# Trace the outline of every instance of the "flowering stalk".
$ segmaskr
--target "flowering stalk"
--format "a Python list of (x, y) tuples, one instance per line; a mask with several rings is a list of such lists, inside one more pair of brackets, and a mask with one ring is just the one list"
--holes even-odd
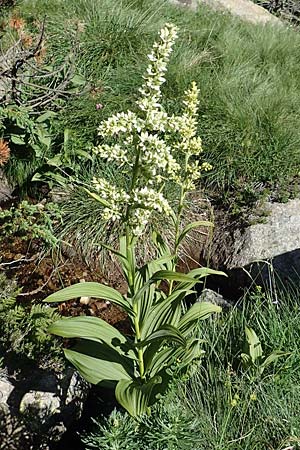
[[(136, 103), (140, 111), (140, 116), (131, 111), (116, 114), (101, 123), (99, 127), (99, 135), (102, 139), (111, 140), (112, 144), (101, 144), (95, 148), (95, 154), (109, 162), (114, 161), (120, 168), (125, 166), (131, 175), (128, 192), (101, 179), (94, 179), (94, 187), (111, 206), (104, 208), (103, 216), (106, 221), (119, 220), (125, 224), (126, 254), (130, 269), (127, 274), (128, 289), (131, 297), (135, 296), (135, 250), (136, 238), (143, 234), (153, 212), (159, 212), (172, 217), (175, 229), (174, 250), (174, 258), (172, 262), (172, 271), (176, 270), (180, 243), (181, 219), (187, 192), (194, 188), (194, 183), (200, 176), (201, 168), (208, 169), (207, 165), (192, 161), (193, 157), (198, 157), (202, 150), (200, 137), (196, 137), (198, 98), (198, 89), (195, 82), (185, 93), (183, 102), (184, 110), (182, 116), (168, 116), (160, 103), (162, 96), (161, 87), (166, 80), (165, 73), (174, 42), (177, 37), (177, 28), (171, 24), (167, 24), (160, 32), (159, 41), (155, 43), (151, 52), (148, 56), (149, 63), (140, 92), (141, 96)], [(179, 202), (176, 214), (172, 209), (163, 192), (167, 179), (180, 186)], [(140, 325), (138, 319), (138, 307), (135, 303), (133, 307), (135, 315), (134, 324), (136, 342), (140, 341)], [(143, 349), (138, 349), (141, 377), (143, 372)], [(169, 285), (169, 295), (173, 289), (173, 279)], [(184, 165), (182, 168), (179, 162), (184, 154)]]
[[(161, 88), (164, 82), (167, 65), (177, 33), (177, 28), (171, 24), (166, 24), (148, 57), (149, 63), (137, 103), (139, 115), (131, 111), (115, 114), (99, 125), (99, 135), (104, 142), (94, 149), (96, 155), (126, 171), (130, 178), (127, 188), (113, 184), (102, 178), (93, 178), (93, 187), (96, 192), (89, 192), (92, 197), (99, 201), (103, 209), (103, 220), (109, 223), (119, 221), (125, 229), (125, 236), (120, 237), (120, 247), (118, 251), (102, 244), (118, 256), (128, 285), (127, 295), (123, 296), (117, 291), (105, 285), (94, 283), (84, 283), (67, 288), (50, 296), (47, 301), (62, 301), (82, 295), (107, 299), (125, 309), (131, 322), (133, 338), (124, 336), (115, 329), (97, 318), (71, 318), (72, 322), (61, 321), (50, 329), (53, 333), (67, 337), (77, 337), (88, 341), (86, 346), (79, 342), (75, 350), (65, 349), (65, 355), (89, 382), (96, 383), (109, 379), (116, 383), (116, 399), (135, 417), (148, 411), (149, 405), (155, 401), (154, 386), (162, 393), (168, 381), (170, 368), (177, 364), (182, 368), (190, 367), (191, 361), (202, 356), (201, 340), (195, 336), (195, 322), (221, 310), (218, 306), (205, 303), (196, 303), (188, 312), (184, 313), (181, 303), (185, 296), (194, 292), (193, 288), (203, 277), (216, 272), (206, 268), (196, 269), (187, 274), (176, 273), (179, 245), (191, 228), (199, 227), (199, 221), (182, 228), (181, 219), (187, 193), (192, 190), (202, 171), (210, 168), (207, 163), (199, 163), (199, 156), (202, 150), (200, 137), (196, 137), (198, 97), (198, 90), (195, 83), (184, 93), (184, 110), (181, 116), (169, 116), (164, 110), (160, 102), (162, 97)], [(153, 213), (159, 213), (171, 218), (175, 231), (173, 254), (161, 237), (154, 233), (152, 242), (157, 252), (157, 259), (150, 261), (140, 268), (136, 265), (135, 251), (136, 243), (147, 227)], [(176, 213), (172, 208), (165, 194), (165, 184), (172, 182), (181, 189)], [(161, 280), (169, 281), (169, 294), (165, 293), (160, 287)]]

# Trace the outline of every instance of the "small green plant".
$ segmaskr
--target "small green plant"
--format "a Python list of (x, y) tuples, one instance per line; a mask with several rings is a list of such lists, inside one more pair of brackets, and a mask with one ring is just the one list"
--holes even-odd
[[(53, 122), (56, 112), (50, 111), (39, 115), (30, 107), (20, 106), (13, 103), (9, 103), (0, 108), (0, 136), (9, 144), (10, 152), (10, 163), (6, 170), (13, 183), (21, 186), (27, 182), (30, 181), (37, 167), (41, 167), (45, 163), (46, 159), (49, 155), (52, 144)], [(11, 165), (11, 170), (8, 169)]]
[(252, 374), (261, 376), (266, 368), (271, 364), (277, 361), (281, 357), (289, 354), (281, 351), (273, 351), (270, 355), (266, 356), (263, 355), (263, 351), (261, 343), (257, 335), (253, 329), (246, 326), (245, 330), (247, 345), (246, 351), (241, 354), (243, 365), (245, 369), (249, 369)]
[(52, 247), (58, 247), (59, 241), (54, 233), (53, 224), (61, 219), (61, 213), (59, 207), (55, 204), (50, 202), (45, 204), (41, 203), (33, 204), (25, 200), (19, 203), (19, 204), (8, 209), (4, 209), (0, 208), (0, 240), (8, 237), (10, 235), (16, 235), (23, 239), (33, 238), (40, 239), (48, 246)]
[(63, 367), (63, 362), (60, 356), (61, 350), (61, 345), (57, 339), (47, 333), (49, 326), (60, 317), (58, 313), (51, 308), (39, 304), (27, 306), (17, 302), (16, 297), (20, 291), (17, 287), (15, 282), (6, 279), (4, 275), (0, 274), (0, 354), (2, 354), (4, 359), (10, 356), (15, 360), (20, 359), (33, 361), (38, 365), (45, 367)]
[(163, 398), (154, 406), (150, 416), (145, 416), (140, 419), (138, 423), (126, 413), (114, 410), (111, 414), (108, 419), (100, 418), (94, 421), (94, 425), (90, 433), (86, 433), (82, 438), (83, 443), (87, 445), (87, 448), (98, 448), (104, 450), (118, 449), (119, 450), (138, 450), (142, 449), (153, 450), (194, 450), (200, 448), (195, 446), (199, 438), (199, 428), (200, 424), (191, 412), (186, 408), (177, 388), (183, 384), (177, 381)]
[[(183, 371), (187, 370), (192, 361), (203, 356), (202, 341), (195, 332), (197, 322), (221, 311), (220, 307), (206, 302), (194, 304), (188, 311), (184, 306), (184, 300), (187, 295), (195, 293), (194, 286), (208, 275), (221, 273), (204, 267), (192, 270), (187, 274), (178, 273), (176, 269), (180, 245), (190, 231), (200, 226), (213, 226), (207, 222), (193, 222), (182, 228), (181, 223), (187, 193), (194, 188), (195, 180), (199, 179), (202, 171), (211, 168), (207, 162), (200, 163), (198, 158), (202, 150), (200, 138), (196, 136), (198, 92), (195, 82), (185, 93), (183, 102), (184, 110), (181, 116), (168, 116), (161, 105), (161, 87), (164, 82), (169, 58), (177, 33), (176, 27), (167, 23), (148, 57), (149, 63), (137, 105), (141, 114), (130, 111), (114, 115), (100, 124), (99, 135), (107, 141), (95, 149), (97, 156), (117, 166), (128, 175), (127, 188), (112, 183), (103, 178), (94, 178), (93, 191), (86, 189), (87, 193), (102, 206), (102, 214), (109, 226), (118, 221), (123, 226), (124, 234), (120, 239), (119, 250), (101, 244), (118, 257), (128, 286), (127, 294), (123, 295), (106, 285), (91, 282), (72, 286), (49, 296), (45, 301), (50, 302), (65, 301), (82, 295), (106, 299), (124, 308), (131, 323), (132, 336), (125, 336), (102, 320), (91, 317), (82, 317), (63, 319), (51, 326), (49, 331), (60, 336), (80, 339), (71, 349), (65, 349), (65, 355), (88, 381), (95, 384), (105, 382), (115, 386), (116, 399), (132, 416), (138, 417), (148, 411), (150, 406), (157, 401), (157, 394), (165, 392), (174, 367)], [(174, 228), (174, 244), (171, 250), (158, 233), (153, 232), (153, 243), (158, 257), (139, 268), (136, 259), (136, 245), (148, 226), (150, 217), (154, 212), (163, 214)], [(179, 186), (180, 193), (176, 212), (172, 209), (164, 194), (167, 179)]]

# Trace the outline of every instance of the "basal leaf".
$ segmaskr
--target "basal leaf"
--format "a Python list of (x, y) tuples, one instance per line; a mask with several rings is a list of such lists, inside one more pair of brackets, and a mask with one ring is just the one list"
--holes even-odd
[(135, 381), (130, 381), (125, 379), (119, 381), (116, 387), (115, 393), (117, 401), (128, 411), (131, 416), (135, 417), (139, 417), (143, 414), (149, 411), (149, 405), (153, 388), (162, 381), (160, 377), (157, 376), (152, 378), (148, 381), (144, 383), (139, 383)]
[(48, 331), (53, 334), (66, 338), (83, 338), (93, 340), (101, 343), (102, 341), (114, 347), (120, 347), (120, 344), (126, 344), (126, 339), (117, 329), (98, 317), (79, 316), (77, 317), (72, 317), (64, 318), (55, 322), (49, 327)]
[(262, 347), (259, 339), (257, 335), (253, 329), (249, 327), (246, 326), (245, 329), (246, 336), (249, 347), (249, 352), (251, 359), (254, 364), (259, 361), (263, 354)]
[(133, 363), (129, 358), (123, 357), (109, 346), (89, 340), (84, 340), (75, 345), (73, 348), (64, 350), (65, 356), (76, 368), (83, 377), (87, 381), (93, 384), (97, 384), (103, 381), (115, 382), (124, 379), (131, 380), (133, 376)]

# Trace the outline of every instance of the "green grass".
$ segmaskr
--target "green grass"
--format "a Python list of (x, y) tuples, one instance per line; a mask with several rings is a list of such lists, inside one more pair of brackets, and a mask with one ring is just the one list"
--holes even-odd
[[(192, 80), (196, 80), (201, 90), (201, 105), (199, 119), (199, 133), (203, 138), (206, 158), (213, 164), (215, 170), (207, 176), (206, 183), (222, 201), (231, 201), (233, 197), (242, 202), (245, 195), (247, 201), (259, 193), (263, 187), (275, 191), (277, 196), (285, 195), (289, 185), (299, 173), (300, 129), (300, 115), (298, 106), (300, 98), (300, 35), (292, 29), (251, 25), (226, 15), (212, 12), (201, 6), (197, 14), (171, 6), (167, 1), (125, 1), (119, 2), (90, 0), (86, 1), (44, 1), (24, 0), (20, 5), (21, 14), (30, 19), (47, 15), (48, 45), (56, 56), (68, 51), (71, 34), (75, 32), (77, 21), (84, 22), (84, 32), (79, 34), (80, 48), (77, 66), (96, 89), (92, 94), (70, 101), (63, 115), (61, 125), (76, 129), (79, 146), (96, 141), (96, 128), (100, 120), (117, 111), (135, 107), (134, 103), (146, 64), (146, 56), (160, 27), (167, 21), (172, 21), (180, 27), (180, 36), (173, 54), (164, 91), (167, 99), (165, 106), (170, 111), (178, 111), (180, 96)], [(95, 107), (96, 103), (102, 103), (105, 107), (98, 112)]]
[[(287, 292), (279, 293), (279, 306), (272, 303), (271, 299), (257, 292), (244, 299), (244, 309), (234, 309), (229, 313), (211, 320), (210, 324), (203, 330), (203, 335), (207, 340), (207, 353), (200, 367), (196, 368), (188, 381), (175, 381), (171, 390), (158, 406), (154, 407), (150, 417), (144, 417), (139, 424), (122, 413), (114, 411), (108, 419), (98, 419), (92, 432), (87, 433), (84, 438), (86, 449), (98, 449), (197, 450), (280, 450), (291, 447), (295, 450), (300, 448), (300, 432), (299, 417), (300, 403), (299, 372), (300, 354), (299, 350), (300, 320), (300, 308), (296, 301), (295, 292)], [(240, 355), (245, 345), (244, 327), (246, 323), (254, 329), (260, 338), (266, 356), (275, 350), (282, 350), (290, 354), (280, 358), (261, 376), (241, 367)]]

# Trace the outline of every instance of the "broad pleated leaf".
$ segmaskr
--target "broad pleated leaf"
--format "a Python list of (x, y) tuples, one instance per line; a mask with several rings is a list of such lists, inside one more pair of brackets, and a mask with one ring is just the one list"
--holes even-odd
[(182, 369), (189, 365), (194, 359), (198, 359), (206, 352), (202, 349), (202, 345), (205, 341), (201, 339), (190, 338), (187, 342), (185, 347), (179, 345), (177, 348), (171, 347), (166, 347), (154, 353), (152, 347), (156, 344), (152, 344), (149, 348), (147, 348), (144, 355), (145, 365), (151, 376), (162, 373), (160, 372), (174, 364), (177, 364), (178, 369)]
[(172, 325), (176, 327), (178, 325), (181, 315), (181, 303), (184, 298), (188, 295), (194, 293), (194, 291), (186, 291), (185, 289), (180, 291), (174, 291), (170, 296), (163, 298), (152, 307), (147, 315), (141, 325), (141, 339), (143, 340), (152, 333), (161, 327), (162, 325), (167, 324)]
[(103, 381), (118, 381), (121, 379), (131, 380), (133, 373), (133, 363), (129, 358), (123, 357), (109, 346), (104, 344), (100, 344), (94, 341), (88, 340), (84, 340), (75, 345), (73, 348), (64, 350), (65, 356), (77, 369), (84, 379), (93, 384), (97, 384)]
[(172, 261), (175, 256), (176, 255), (171, 255), (170, 249), (160, 234), (159, 234), (155, 232), (152, 235), (152, 239), (154, 244), (157, 249), (158, 253), (161, 257), (168, 257), (172, 258), (168, 261), (165, 261), (165, 268), (170, 271), (172, 268)]
[(146, 350), (144, 354), (144, 358), (145, 366), (149, 372), (151, 376), (155, 376), (166, 367), (170, 367), (177, 358), (181, 352), (186, 350), (182, 348), (178, 349), (180, 348), (166, 347), (159, 350), (159, 344), (153, 342)]
[(203, 320), (207, 318), (214, 313), (219, 313), (223, 310), (221, 307), (208, 302), (197, 302), (187, 311), (181, 319), (179, 323), (178, 328), (183, 332), (187, 331), (192, 324), (199, 320)]
[(187, 275), (194, 280), (191, 282), (185, 281), (178, 284), (175, 288), (175, 290), (178, 289), (189, 289), (193, 287), (200, 280), (210, 275), (227, 276), (224, 272), (204, 267), (194, 269), (190, 271)]
[(45, 299), (44, 302), (63, 302), (75, 298), (83, 296), (88, 297), (100, 298), (101, 299), (108, 300), (121, 306), (130, 314), (132, 314), (132, 310), (130, 305), (128, 301), (116, 290), (106, 285), (94, 282), (86, 282), (84, 283), (78, 283), (71, 286), (65, 288), (52, 294)]
[(48, 331), (59, 336), (67, 338), (79, 338), (92, 340), (100, 343), (103, 342), (113, 347), (120, 352), (122, 347), (124, 349), (127, 343), (126, 338), (116, 329), (100, 318), (84, 316), (79, 316), (77, 317), (72, 317), (64, 318), (55, 322), (49, 327)]
[(182, 273), (171, 271), (165, 270), (161, 270), (157, 272), (151, 277), (151, 281), (156, 282), (154, 281), (166, 280), (184, 282), (196, 282), (198, 281), (188, 275)]
[(131, 416), (135, 417), (139, 417), (144, 413), (148, 412), (149, 408), (149, 404), (151, 397), (152, 391), (155, 385), (160, 384), (162, 380), (160, 377), (152, 377), (147, 383), (141, 384), (135, 381), (121, 380), (118, 383), (116, 387), (115, 393), (117, 401), (128, 411)]
[(260, 367), (261, 374), (264, 370), (264, 369), (272, 363), (276, 361), (283, 356), (288, 356), (290, 353), (278, 351), (274, 351), (267, 357), (264, 360)]

